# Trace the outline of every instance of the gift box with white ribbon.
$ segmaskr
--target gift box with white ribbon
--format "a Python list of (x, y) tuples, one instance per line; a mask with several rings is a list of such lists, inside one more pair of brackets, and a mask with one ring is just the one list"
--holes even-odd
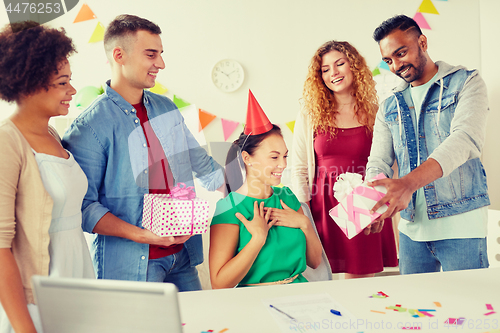
[[(352, 173), (346, 173), (338, 176), (334, 188), (334, 195), (339, 204), (330, 210), (329, 214), (346, 236), (350, 239), (357, 235), (377, 218), (387, 210), (387, 205), (382, 206), (374, 213), (370, 215), (370, 211), (376, 203), (385, 195), (386, 191), (385, 186), (377, 186), (373, 187), (367, 185), (367, 181), (363, 182), (361, 175)], [(383, 179), (387, 177), (381, 173), (371, 180)]]

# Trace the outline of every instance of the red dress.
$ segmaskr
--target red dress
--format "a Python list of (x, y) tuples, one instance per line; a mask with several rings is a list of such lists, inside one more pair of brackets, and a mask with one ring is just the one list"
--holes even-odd
[(333, 187), (337, 176), (345, 172), (358, 173), (364, 176), (372, 141), (372, 135), (364, 126), (347, 129), (338, 129), (336, 137), (329, 133), (318, 133), (314, 140), (314, 145), (316, 164), (316, 169), (312, 191), (311, 209), (321, 241), (331, 266), (333, 273), (370, 274), (382, 271), (384, 267), (394, 267), (398, 265), (395, 241), (391, 219), (386, 219), (381, 233), (366, 235), (362, 232), (349, 240), (329, 215), (329, 210), (338, 203), (333, 194)]

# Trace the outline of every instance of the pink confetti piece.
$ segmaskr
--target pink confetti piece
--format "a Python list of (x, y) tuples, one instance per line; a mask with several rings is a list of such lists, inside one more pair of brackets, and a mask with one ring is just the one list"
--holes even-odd
[(417, 326), (413, 327), (402, 327), (403, 330), (421, 330), (421, 327)]
[(426, 316), (431, 317), (435, 316), (426, 311), (421, 311), (419, 310), (418, 312), (425, 315)]
[(486, 316), (491, 315), (497, 313), (494, 311), (489, 312), (484, 314)]
[(494, 310), (491, 304), (486, 304), (487, 311), (488, 310)]
[(448, 318), (445, 322), (445, 324), (451, 325), (455, 325), (460, 326), (465, 322), (465, 318), (463, 317), (459, 317), (461, 318)]

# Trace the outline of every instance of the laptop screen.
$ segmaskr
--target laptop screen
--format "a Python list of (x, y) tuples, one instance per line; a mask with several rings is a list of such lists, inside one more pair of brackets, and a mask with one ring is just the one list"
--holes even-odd
[(177, 296), (177, 289), (174, 284), (164, 283), (106, 280), (60, 278), (33, 276), (32, 280), (44, 332), (56, 333), (63, 332), (79, 333), (84, 332), (106, 332), (135, 333), (182, 332), (182, 327)]

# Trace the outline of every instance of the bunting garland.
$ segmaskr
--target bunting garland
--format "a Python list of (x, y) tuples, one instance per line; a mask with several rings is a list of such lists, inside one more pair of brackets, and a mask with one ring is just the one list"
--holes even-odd
[(190, 105), (191, 104), (187, 102), (180, 98), (175, 95), (173, 97), (173, 101), (174, 103), (177, 107), (180, 110)]
[(439, 13), (434, 5), (431, 0), (423, 0), (419, 8), (418, 7), (418, 12), (423, 13), (435, 14), (439, 15)]
[(105, 29), (101, 22), (98, 22), (90, 39), (88, 43), (93, 43), (102, 41), (104, 39), (104, 35)]
[(378, 66), (379, 68), (390, 71), (389, 65), (384, 61), (383, 60), (381, 61), (380, 62)]
[(168, 90), (167, 88), (160, 83), (156, 81), (154, 87), (149, 89), (149, 91), (150, 91), (157, 94), (161, 95), (165, 94)]
[(413, 19), (417, 22), (417, 23), (421, 29), (424, 29), (431, 30), (430, 26), (429, 25), (425, 19), (422, 13), (418, 12), (414, 15)]
[(86, 3), (84, 3), (81, 8), (76, 17), (73, 23), (76, 23), (94, 19), (96, 19), (96, 17), (92, 10), (90, 8)]
[(424, 29), (431, 30), (431, 28), (427, 22), (427, 21), (424, 16), (423, 13), (440, 15), (439, 14), (439, 13), (431, 0), (423, 0), (420, 5), (416, 13), (413, 18), (417, 23), (421, 29)]
[(209, 124), (216, 118), (216, 116), (204, 110), (200, 109), (199, 110), (199, 132), (200, 132)]
[[(193, 128), (197, 125), (199, 130), (198, 133), (193, 133), (198, 142), (202, 145), (206, 144), (204, 135), (200, 132), (215, 120), (217, 116), (202, 109), (198, 109), (193, 105), (174, 94), (173, 101), (179, 110), (183, 112), (186, 123), (189, 128)], [(384, 92), (390, 93), (390, 91), (400, 79), (393, 75), (390, 75), (390, 67), (383, 61), (381, 61), (372, 71), (373, 77), (377, 77), (377, 91), (382, 101)], [(423, 0), (413, 18), (421, 29), (432, 30), (423, 14), (440, 14), (431, 0)], [(240, 124), (244, 129), (245, 124), (225, 118), (220, 118), (223, 131), (224, 141), (227, 141)], [(73, 23), (77, 23), (95, 19), (98, 19), (94, 13), (86, 3), (83, 3)], [(105, 29), (101, 22), (98, 21), (96, 26), (88, 42), (89, 43), (95, 43), (103, 40)], [(156, 82), (154, 87), (148, 90), (161, 96), (169, 90), (160, 83)], [(294, 134), (295, 120), (286, 122), (286, 127)], [(433, 0), (436, 1), (449, 1), (447, 0)]]
[(239, 123), (239, 122), (234, 121), (221, 118), (221, 122), (223, 130), (224, 140), (225, 141), (229, 140), (228, 139), (236, 129), (238, 127)]

